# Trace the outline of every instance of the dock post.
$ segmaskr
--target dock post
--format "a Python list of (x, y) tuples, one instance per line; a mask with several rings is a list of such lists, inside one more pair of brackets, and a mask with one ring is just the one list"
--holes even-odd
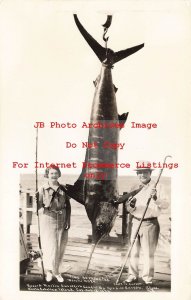
[(26, 233), (30, 233), (30, 226), (32, 222), (32, 207), (33, 197), (29, 194), (31, 193), (24, 193), (24, 198), (22, 210), (23, 218), (23, 227), (25, 235)]

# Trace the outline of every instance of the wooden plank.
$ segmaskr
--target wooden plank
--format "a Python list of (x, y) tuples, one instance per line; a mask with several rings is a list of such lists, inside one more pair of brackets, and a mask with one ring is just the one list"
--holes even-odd
[[(114, 260), (119, 259), (117, 258), (123, 259), (125, 255), (126, 254), (122, 252), (114, 253), (110, 251), (104, 252), (101, 250), (99, 251), (95, 251), (93, 255), (94, 258), (95, 256), (98, 260), (104, 258), (102, 259), (110, 260)], [(65, 252), (65, 256), (67, 254), (76, 255), (80, 257), (87, 257), (88, 259), (90, 252), (90, 248), (89, 250), (85, 249), (80, 249), (82, 250), (75, 249), (75, 247), (71, 248), (72, 247), (67, 247)], [(155, 256), (155, 263), (160, 262), (158, 263), (162, 263), (169, 264), (169, 259), (166, 257)], [(141, 257), (140, 256), (140, 261), (141, 261), (145, 258)], [(102, 258), (99, 257), (102, 256)]]
[[(115, 250), (118, 249), (118, 250), (122, 249), (126, 249), (127, 248), (123, 246), (118, 244), (111, 244), (111, 246), (108, 242), (107, 244), (99, 244), (95, 247), (98, 249), (111, 249)], [(82, 247), (86, 248), (90, 248), (92, 244), (91, 243), (87, 243), (75, 242), (69, 240), (67, 244), (69, 246)]]
[[(119, 255), (119, 253), (124, 253), (128, 250), (127, 249), (126, 247), (106, 246), (99, 246), (99, 244), (95, 250), (95, 253), (102, 253), (114, 255)], [(77, 243), (79, 244), (68, 242), (66, 250), (67, 249), (73, 249), (75, 248), (76, 250), (79, 249), (79, 251), (86, 251), (91, 248), (91, 245), (85, 244), (87, 245), (83, 244)], [(165, 253), (160, 251), (156, 251), (155, 257), (156, 256), (162, 258), (160, 259), (168, 260), (169, 258), (169, 256)], [(140, 256), (144, 256), (143, 255), (142, 251)]]
[[(95, 252), (104, 251), (113, 252), (111, 251), (115, 252), (114, 254), (118, 253), (119, 252), (126, 252), (128, 247), (116, 245), (112, 245), (106, 244), (108, 245), (98, 245), (95, 250)], [(80, 249), (78, 250), (80, 251), (84, 251), (86, 248), (89, 249), (91, 248), (91, 244), (89, 244), (86, 242), (81, 243), (81, 239), (80, 238), (79, 242), (69, 240), (67, 244), (67, 248), (75, 247)], [(167, 258), (169, 257), (168, 253), (165, 253), (165, 252), (158, 249), (155, 255), (158, 256), (162, 257)], [(27, 243), (28, 246), (38, 246), (38, 240), (36, 239), (28, 240)], [(142, 252), (141, 250), (141, 254), (142, 256)]]
[(87, 263), (88, 259), (87, 257), (80, 257), (82, 256), (67, 254), (67, 252), (64, 256), (64, 261), (70, 262), (68, 261), (74, 261), (78, 263), (80, 260), (80, 263)]
[[(111, 261), (111, 264), (117, 261), (117, 262), (122, 260), (122, 257), (120, 256), (115, 256), (117, 257), (106, 255), (108, 254), (103, 255), (105, 254), (98, 254), (94, 253), (92, 257), (92, 260), (97, 260), (99, 263), (106, 262), (110, 263)], [(83, 252), (79, 254), (79, 252), (75, 251), (67, 252), (66, 250), (65, 255), (66, 256), (77, 256), (81, 258), (85, 258), (87, 261), (89, 258), (89, 252), (87, 256), (87, 253), (83, 253)]]
[[(112, 256), (120, 256), (122, 252), (123, 251), (115, 251), (115, 249), (106, 249), (106, 250), (101, 248), (97, 248), (94, 250), (94, 254), (100, 254)], [(91, 250), (91, 247), (87, 248), (89, 247), (84, 248), (86, 247), (82, 247), (68, 246), (67, 244), (66, 250), (67, 252), (71, 251), (75, 251), (80, 253), (82, 253), (80, 252), (89, 254)], [(123, 252), (125, 253), (124, 250)]]
[[(115, 266), (120, 266), (123, 260), (121, 256), (120, 258), (119, 256), (115, 258), (113, 257), (109, 257), (101, 255), (96, 255), (92, 257), (92, 259), (91, 264), (104, 265), (110, 265), (114, 267)], [(64, 257), (64, 260), (69, 260), (79, 262), (77, 261), (84, 262), (84, 263), (88, 261), (88, 257), (85, 255), (86, 256), (77, 255), (79, 254), (74, 252), (72, 253), (66, 253)], [(163, 273), (170, 274), (171, 274), (170, 268), (169, 268), (167, 262), (155, 261), (155, 269), (157, 270), (166, 271)], [(139, 263), (140, 269), (142, 269), (143, 265), (141, 261), (140, 260), (140, 265)]]
[[(168, 267), (164, 264), (163, 264), (156, 262), (155, 265), (155, 272), (160, 273), (166, 274), (170, 275), (171, 273), (171, 271), (169, 267)], [(142, 271), (143, 267), (143, 266), (141, 263), (139, 266), (140, 271)]]
[[(101, 254), (105, 255), (116, 256), (125, 255), (126, 251), (127, 250), (123, 248), (109, 247), (103, 247), (99, 246), (101, 247), (97, 247), (94, 252), (96, 254)], [(82, 244), (68, 243), (66, 249), (67, 253), (69, 251), (75, 251), (79, 253), (77, 254), (84, 253), (81, 255), (89, 255), (91, 249), (91, 245), (89, 244)], [(155, 257), (156, 257), (162, 261), (169, 261), (169, 256), (165, 255), (164, 253), (156, 252)], [(38, 248), (38, 242), (36, 241), (35, 243), (31, 243), (27, 244), (27, 248), (30, 249)], [(140, 256), (142, 259), (142, 252)]]
[[(116, 247), (118, 245), (119, 248), (123, 247), (124, 248), (126, 247), (121, 244), (120, 246), (120, 243), (116, 242), (117, 241), (114, 237), (111, 241), (109, 240), (105, 240), (100, 244), (96, 247), (103, 247), (103, 245), (107, 247), (108, 246), (113, 247), (111, 246)], [(89, 241), (88, 243), (88, 239), (84, 239), (77, 237), (69, 237), (68, 242), (68, 244), (74, 243), (77, 244), (87, 244), (91, 245), (91, 244)], [(38, 238), (36, 234), (26, 234), (27, 240), (33, 241), (37, 241), (38, 243)], [(160, 247), (158, 247), (156, 251), (164, 252), (165, 253), (164, 249)]]
[[(92, 258), (91, 263), (90, 269), (104, 269), (108, 267), (111, 268), (120, 267), (122, 263), (125, 254), (127, 250), (127, 247), (122, 246), (117, 243), (112, 244), (107, 242), (106, 244), (100, 245), (96, 248)], [(67, 244), (66, 251), (64, 257), (64, 262), (74, 262), (78, 264), (80, 260), (80, 264), (84, 264), (84, 268), (85, 267), (89, 258), (91, 248), (91, 244), (89, 243), (87, 239), (77, 238), (71, 238)], [(169, 256), (167, 255), (158, 248), (155, 257), (155, 269), (157, 274), (163, 274), (170, 275), (171, 272), (169, 266)], [(27, 246), (28, 249), (38, 250), (38, 244), (37, 235), (33, 234), (28, 234), (27, 237), (28, 241)], [(30, 267), (29, 269), (33, 272), (38, 272), (38, 268)], [(140, 269), (142, 269), (142, 265), (143, 257), (141, 252), (140, 263)]]
[(166, 281), (170, 281), (171, 280), (171, 276), (168, 274), (163, 273), (155, 272), (154, 278), (157, 280)]
[[(96, 260), (97, 262), (97, 264), (104, 263), (110, 264), (113, 265), (117, 263), (119, 266), (121, 262), (123, 257), (121, 257), (119, 256), (114, 258), (113, 256), (109, 257), (102, 255), (94, 255), (92, 259), (92, 261)], [(89, 258), (85, 255), (83, 256), (77, 252), (69, 253), (66, 252), (64, 259), (69, 259), (78, 261), (78, 260), (82, 261), (87, 261), (88, 259)], [(156, 268), (169, 270), (168, 271), (168, 274), (171, 274), (168, 262), (155, 259), (155, 264)], [(142, 269), (142, 262), (140, 259), (140, 266)], [(165, 272), (167, 272), (166, 270)]]
[[(90, 234), (89, 236), (90, 238), (88, 239), (88, 235), (86, 240), (86, 238), (74, 237), (69, 236), (69, 241), (71, 242), (80, 243), (78, 242), (85, 243), (92, 243), (88, 240), (91, 238)], [(109, 237), (102, 240), (103, 245), (105, 242), (105, 244), (109, 243), (120, 244), (120, 239), (117, 237)], [(28, 239), (38, 239), (38, 238), (37, 234), (33, 233), (29, 233), (31, 234), (25, 234), (25, 237)], [(170, 246), (170, 245), (168, 241), (166, 240), (168, 239), (163, 240), (165, 239), (159, 239), (159, 244), (164, 242), (166, 245), (166, 243), (169, 244), (169, 248)]]

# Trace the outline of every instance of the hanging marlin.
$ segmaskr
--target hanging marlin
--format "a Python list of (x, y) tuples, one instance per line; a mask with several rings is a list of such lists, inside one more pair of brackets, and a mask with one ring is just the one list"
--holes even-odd
[(80, 22), (75, 13), (74, 19), (77, 26), (82, 35), (100, 60), (102, 65), (100, 74), (94, 82), (95, 90), (90, 120), (90, 124), (99, 124), (99, 128), (93, 126), (89, 130), (88, 145), (81, 175), (73, 185), (66, 185), (67, 193), (74, 199), (84, 205), (89, 219), (92, 225), (92, 249), (86, 271), (87, 271), (94, 249), (101, 239), (109, 233), (114, 223), (117, 213), (117, 207), (114, 203), (114, 199), (118, 198), (117, 173), (117, 169), (116, 165), (118, 161), (118, 156), (117, 149), (105, 148), (104, 146), (106, 142), (114, 145), (118, 143), (119, 137), (119, 130), (123, 127), (129, 113), (125, 113), (119, 116), (117, 111), (116, 98), (115, 94), (117, 90), (112, 81), (111, 69), (115, 63), (140, 50), (145, 45), (143, 44), (121, 51), (115, 52), (107, 47), (108, 38), (105, 37), (108, 29), (111, 24), (112, 16), (108, 16), (104, 28), (104, 33), (103, 38), (105, 42), (105, 47), (103, 47), (87, 32)]

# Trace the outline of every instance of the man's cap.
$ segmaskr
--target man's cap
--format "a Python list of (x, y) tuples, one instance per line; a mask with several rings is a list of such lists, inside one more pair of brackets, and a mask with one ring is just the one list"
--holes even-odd
[(138, 166), (136, 169), (133, 170), (137, 172), (140, 171), (144, 170), (148, 170), (152, 171), (156, 169), (151, 168), (152, 164), (150, 163), (152, 162), (141, 160), (137, 162), (136, 162)]

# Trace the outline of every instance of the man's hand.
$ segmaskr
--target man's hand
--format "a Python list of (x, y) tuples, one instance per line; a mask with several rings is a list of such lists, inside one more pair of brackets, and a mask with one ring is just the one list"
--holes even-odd
[(118, 201), (119, 197), (115, 196), (113, 198), (109, 199), (109, 202), (107, 203), (110, 203), (114, 205), (118, 205), (120, 203)]
[(130, 202), (129, 200), (129, 204), (131, 208), (135, 208), (136, 202), (136, 198), (132, 198), (132, 199)]
[(127, 203), (127, 206), (126, 207), (128, 212), (132, 213), (132, 212), (136, 210), (136, 203), (137, 199), (133, 197), (130, 197)]
[(113, 202), (114, 204), (118, 204), (123, 203), (127, 201), (129, 197), (129, 193), (126, 193), (122, 195), (122, 196), (115, 199), (113, 199)]

